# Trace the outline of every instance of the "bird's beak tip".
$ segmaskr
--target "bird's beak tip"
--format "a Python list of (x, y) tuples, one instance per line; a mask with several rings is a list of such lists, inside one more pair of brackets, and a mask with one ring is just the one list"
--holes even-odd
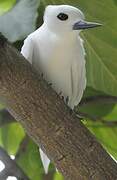
[(103, 24), (99, 23), (94, 23), (98, 25), (96, 26), (103, 26)]

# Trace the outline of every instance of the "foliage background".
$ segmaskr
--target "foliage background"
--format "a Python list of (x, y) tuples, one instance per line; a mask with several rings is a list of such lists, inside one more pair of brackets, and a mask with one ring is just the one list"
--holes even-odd
[[(83, 11), (85, 15), (87, 20), (99, 22), (103, 24), (103, 28), (84, 31), (81, 35), (84, 40), (85, 44), (86, 52), (87, 86), (85, 93), (83, 98), (91, 97), (93, 96), (100, 97), (100, 100), (96, 100), (81, 104), (77, 110), (82, 113), (84, 117), (83, 122), (97, 138), (108, 152), (117, 160), (117, 96), (117, 38), (117, 22), (116, 24), (117, 16), (117, 4), (116, 0), (100, 0), (102, 1), (94, 0), (58, 0), (60, 1), (54, 0), (0, 0), (0, 31), (20, 50), (21, 47), (26, 36), (29, 34), (42, 24), (42, 20), (43, 14), (44, 9), (47, 4), (69, 4), (78, 7)], [(44, 175), (43, 168), (40, 159), (37, 146), (25, 133), (21, 126), (17, 122), (13, 121), (9, 122), (8, 117), (3, 124), (3, 120), (2, 112), (4, 108), (1, 104), (0, 109), (0, 145), (6, 149), (9, 155), (15, 155), (15, 160), (32, 180), (62, 180), (63, 178), (60, 174), (56, 173), (53, 165), (50, 166), (49, 175)], [(111, 101), (107, 98), (106, 100), (102, 97), (106, 96), (115, 96)]]

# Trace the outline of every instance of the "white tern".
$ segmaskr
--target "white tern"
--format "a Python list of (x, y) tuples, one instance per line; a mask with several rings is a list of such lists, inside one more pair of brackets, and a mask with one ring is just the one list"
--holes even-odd
[[(79, 9), (72, 6), (66, 5), (50, 5), (46, 7), (44, 15), (44, 22), (42, 26), (32, 33), (25, 39), (21, 52), (26, 59), (32, 64), (37, 71), (41, 70), (43, 74), (45, 79), (52, 84), (53, 89), (64, 98), (67, 102), (68, 106), (72, 109), (77, 105), (78, 105), (83, 95), (83, 92), (86, 86), (86, 81), (85, 58), (85, 53), (83, 45), (83, 41), (79, 34), (83, 28), (84, 29), (92, 28), (102, 25), (98, 23), (93, 23), (84, 21), (84, 15)], [(46, 173), (48, 172), (48, 168), (50, 163), (50, 161), (44, 152), (40, 148), (40, 153), (43, 165)]]

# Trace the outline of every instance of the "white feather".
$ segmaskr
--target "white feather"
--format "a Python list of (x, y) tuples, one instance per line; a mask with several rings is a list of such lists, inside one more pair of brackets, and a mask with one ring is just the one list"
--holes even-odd
[[(50, 82), (57, 93), (61, 93), (65, 99), (69, 96), (68, 106), (72, 109), (79, 103), (82, 97), (84, 89), (85, 89), (86, 85), (85, 59), (85, 54), (83, 46), (83, 42), (80, 37), (78, 32), (72, 30), (72, 25), (76, 20), (76, 18), (79, 19), (85, 18), (84, 17), (80, 10), (70, 6), (63, 5), (61, 6), (49, 6), (46, 10), (44, 18), (44, 22), (42, 26), (34, 32), (27, 37), (22, 48), (21, 52), (28, 61), (34, 66), (37, 71), (41, 70), (43, 73), (46, 80)], [(60, 11), (64, 11), (71, 16), (70, 22), (66, 24), (62, 24), (57, 20), (56, 16)], [(48, 171), (48, 167), (50, 162), (48, 158), (40, 148), (41, 157), (44, 167), (46, 174)]]
[(46, 154), (39, 148), (40, 156), (43, 164), (44, 170), (46, 174), (48, 173), (48, 169), (49, 167), (50, 161)]

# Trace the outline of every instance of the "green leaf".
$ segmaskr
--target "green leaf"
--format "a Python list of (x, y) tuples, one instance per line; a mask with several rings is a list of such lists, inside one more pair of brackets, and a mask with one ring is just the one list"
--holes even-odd
[[(117, 126), (115, 125), (105, 125), (105, 124), (100, 122), (100, 119), (96, 119), (98, 120), (94, 122), (89, 120), (85, 121), (83, 121), (84, 123), (89, 129), (97, 138), (101, 143), (107, 151), (108, 152), (117, 160), (117, 145), (116, 147), (117, 141)], [(110, 122), (113, 121), (113, 122), (117, 122), (117, 118), (116, 120), (117, 114), (117, 105), (115, 105), (111, 112), (104, 116), (103, 119)]]
[(0, 15), (11, 9), (14, 4), (15, 4), (16, 0), (0, 0)]
[(36, 26), (37, 11), (39, 4), (40, 1), (38, 0), (21, 0), (16, 3), (16, 4), (10, 11), (1, 16), (0, 17), (0, 32), (2, 32), (4, 36), (8, 38), (9, 41), (14, 42), (18, 40), (20, 40), (24, 38), (33, 31), (35, 30)]
[(117, 160), (117, 144), (116, 146), (117, 142), (117, 128), (116, 126), (112, 128), (113, 127), (105, 126), (103, 123), (97, 122), (88, 121), (84, 123), (87, 123), (85, 124), (94, 135), (95, 133), (95, 135), (99, 141), (107, 151), (109, 153)]
[(117, 121), (117, 105), (115, 105), (112, 110), (111, 112), (106, 115), (105, 116), (104, 118), (110, 121), (111, 120)]
[(31, 180), (42, 180), (42, 176), (44, 173), (44, 172), (41, 161), (39, 155), (39, 149), (37, 145), (35, 144), (30, 140), (28, 144), (25, 149), (25, 151), (23, 151), (17, 159), (16, 161), (17, 161), (20, 166), (24, 171), (29, 176)]
[(8, 125), (3, 126), (5, 127), (0, 128), (0, 144), (6, 149), (9, 154), (15, 155), (19, 147), (19, 145), (23, 138), (25, 134), (23, 129), (22, 128), (20, 124), (16, 123), (12, 123)]
[[(103, 25), (99, 30), (99, 28), (85, 31), (83, 36), (86, 44), (87, 52), (87, 72), (88, 86), (94, 87), (93, 88), (104, 92), (111, 95), (117, 95), (117, 61), (116, 63), (117, 52), (116, 47), (117, 49), (117, 40), (116, 42), (115, 38), (117, 35), (117, 26), (115, 22), (116, 22), (117, 16), (117, 7), (113, 2), (113, 0), (109, 0), (105, 1), (105, 0), (100, 1), (94, 0), (87, 1), (83, 0), (82, 1), (80, 0), (78, 3), (79, 5), (84, 11), (88, 20), (93, 21), (101, 22)], [(106, 11), (104, 11), (104, 8), (106, 8)]]
[[(102, 101), (103, 102), (99, 102), (95, 101), (93, 102), (87, 103), (82, 106), (78, 106), (78, 108), (76, 110), (78, 109), (79, 112), (83, 112), (89, 114), (87, 115), (91, 115), (95, 117), (99, 117), (100, 118), (105, 116), (109, 114), (110, 112), (111, 114), (111, 112), (115, 106), (115, 104), (113, 103), (106, 103)], [(99, 96), (99, 95), (101, 96), (106, 95), (100, 91), (97, 91), (92, 88), (87, 87), (83, 96), (83, 99), (82, 100), (86, 98), (87, 97), (95, 96)]]
[(54, 178), (54, 180), (64, 180), (63, 176), (59, 173), (55, 173)]
[[(111, 121), (116, 121), (117, 123), (117, 105), (113, 104), (105, 103), (100, 103), (94, 102), (96, 103), (87, 104), (82, 107), (79, 107), (78, 110), (82, 112), (87, 113), (87, 114), (97, 118), (98, 116), (98, 119), (94, 121), (89, 120), (89, 118), (85, 121), (83, 121), (83, 122), (97, 138), (108, 152), (116, 159), (117, 159), (117, 148), (116, 144), (117, 140), (117, 126), (115, 125), (105, 125), (105, 124), (100, 122), (100, 118), (110, 122)], [(91, 88), (87, 88), (85, 92), (84, 97), (99, 95), (104, 95), (102, 92), (96, 91)]]

